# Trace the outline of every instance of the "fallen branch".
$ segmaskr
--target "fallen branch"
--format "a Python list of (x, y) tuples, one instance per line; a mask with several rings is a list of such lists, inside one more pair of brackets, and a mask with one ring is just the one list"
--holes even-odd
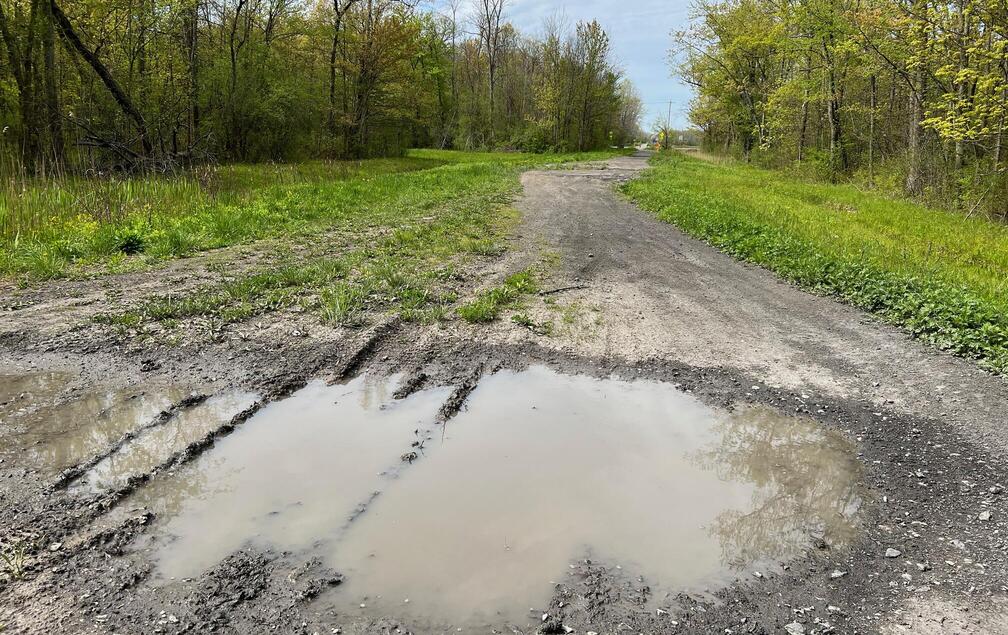
[(582, 284), (577, 285), (573, 285), (539, 292), (539, 296), (545, 296), (564, 292), (574, 290), (588, 289), (588, 285)]

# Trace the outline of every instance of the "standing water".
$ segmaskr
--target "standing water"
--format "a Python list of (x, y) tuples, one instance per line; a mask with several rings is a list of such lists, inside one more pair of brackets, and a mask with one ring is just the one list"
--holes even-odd
[(165, 516), (153, 544), (162, 576), (195, 576), (237, 549), (250, 545), (318, 556), (346, 576), (330, 598), (340, 612), (407, 617), (434, 626), (528, 621), (527, 607), (546, 605), (554, 583), (565, 579), (572, 561), (589, 558), (620, 566), (626, 574), (644, 576), (652, 587), (674, 593), (725, 585), (748, 568), (793, 557), (816, 535), (838, 546), (855, 532), (859, 475), (854, 450), (847, 441), (810, 421), (785, 417), (763, 408), (743, 408), (731, 413), (711, 408), (663, 383), (561, 375), (541, 367), (520, 372), (503, 371), (481, 381), (465, 408), (443, 428), (432, 425), (448, 389), (427, 389), (399, 402), (389, 398), (394, 380), (362, 377), (342, 386), (315, 383), (286, 400), (271, 404), (194, 464), (138, 493), (139, 501)]

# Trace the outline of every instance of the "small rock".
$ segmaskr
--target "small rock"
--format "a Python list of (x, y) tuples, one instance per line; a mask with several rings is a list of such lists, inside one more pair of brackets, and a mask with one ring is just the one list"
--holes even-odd
[(847, 575), (847, 572), (843, 571), (838, 570), (840, 569), (834, 569), (830, 574), (830, 578), (833, 579), (838, 579)]
[(53, 552), (60, 550), (62, 547), (62, 543), (58, 542), (54, 542), (56, 543), (52, 543), (49, 547), (49, 550)]
[(785, 626), (785, 631), (790, 635), (805, 635), (805, 629), (803, 625), (796, 621)]
[(763, 578), (763, 574), (761, 572), (757, 571), (753, 573), (754, 577), (759, 578)]
[(978, 520), (983, 521), (985, 522), (990, 520), (991, 518), (991, 512), (989, 511), (982, 511), (978, 516)]
[(893, 548), (888, 548), (885, 553), (885, 558), (896, 558), (902, 555), (901, 551)]

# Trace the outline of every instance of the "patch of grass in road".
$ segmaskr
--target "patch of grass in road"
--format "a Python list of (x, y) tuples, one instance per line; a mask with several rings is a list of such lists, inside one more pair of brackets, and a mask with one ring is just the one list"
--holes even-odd
[(432, 322), (445, 318), (457, 297), (456, 265), (466, 258), (501, 253), (505, 238), (518, 220), (518, 213), (506, 205), (518, 188), (517, 172), (504, 166), (488, 164), (450, 166), (451, 178), (441, 174), (434, 189), (421, 180), (422, 190), (404, 186), (371, 214), (365, 208), (358, 213), (369, 217), (374, 225), (350, 233), (352, 241), (365, 246), (344, 249), (340, 244), (325, 246), (315, 255), (290, 253), (283, 263), (262, 270), (235, 274), (186, 294), (157, 295), (125, 311), (97, 316), (97, 321), (129, 331), (151, 321), (169, 325), (184, 319), (206, 318), (218, 325), (236, 322), (279, 309), (294, 307), (318, 312), (325, 321), (342, 326), (358, 326), (369, 311), (396, 312), (406, 321)]
[(534, 270), (530, 268), (513, 274), (507, 277), (502, 285), (483, 291), (473, 300), (461, 306), (457, 310), (460, 317), (469, 323), (485, 323), (495, 321), (504, 309), (515, 307), (523, 295), (536, 293), (540, 287)]
[(994, 372), (1008, 372), (1008, 226), (889, 198), (848, 185), (812, 184), (769, 171), (738, 164), (714, 164), (676, 154), (655, 157), (652, 168), (641, 178), (624, 185), (621, 190), (646, 210), (736, 257), (763, 266), (804, 287), (839, 298), (905, 328), (916, 337), (961, 356), (973, 358)]
[[(518, 170), (536, 165), (603, 158), (616, 152), (551, 155), (452, 152), (418, 150), (401, 159), (206, 168), (169, 177), (133, 178), (62, 178), (43, 180), (15, 177), (0, 179), (0, 275), (18, 276), (22, 282), (134, 268), (211, 249), (277, 236), (310, 235), (332, 228), (352, 234), (374, 227), (396, 226), (405, 209), (407, 218), (416, 218), (460, 195), (465, 189), (479, 189), (506, 181), (516, 188)], [(473, 249), (491, 249), (482, 236), (469, 237)]]

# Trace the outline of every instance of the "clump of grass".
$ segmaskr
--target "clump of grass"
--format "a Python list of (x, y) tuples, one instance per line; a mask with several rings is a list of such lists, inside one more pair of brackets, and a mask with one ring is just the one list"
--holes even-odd
[(882, 196), (847, 185), (832, 185), (803, 182), (780, 174), (738, 164), (718, 165), (671, 154), (655, 159), (653, 169), (640, 179), (623, 185), (623, 191), (647, 210), (736, 257), (763, 266), (804, 287), (839, 298), (907, 329), (916, 337), (962, 356), (978, 359), (983, 366), (998, 372), (1008, 372), (1008, 239), (1008, 226)]
[[(344, 250), (337, 259), (328, 254), (340, 246), (320, 242), (314, 255), (291, 251), (283, 256), (288, 263), (263, 270), (229, 275), (221, 269), (222, 280), (188, 293), (155, 296), (124, 312), (99, 316), (97, 320), (128, 332), (151, 320), (165, 324), (196, 317), (210, 318), (220, 325), (243, 320), (268, 311), (294, 305), (319, 310), (324, 321), (349, 328), (363, 324), (369, 311), (397, 311), (403, 320), (429, 323), (446, 319), (457, 296), (454, 286), (460, 281), (454, 264), (459, 260), (502, 250), (505, 236), (519, 219), (515, 211), (504, 204), (517, 188), (517, 172), (493, 166), (463, 166), (457, 173), (438, 176), (440, 187), (404, 188), (399, 197), (388, 199), (383, 206), (357, 212), (374, 224), (366, 227), (362, 221), (349, 236), (361, 246)], [(474, 242), (487, 247), (474, 250)]]
[(460, 317), (469, 323), (485, 323), (495, 321), (504, 309), (515, 306), (523, 295), (538, 292), (538, 282), (532, 268), (511, 275), (507, 277), (502, 285), (482, 292), (472, 301), (459, 307), (457, 311)]
[(322, 313), (325, 320), (343, 326), (354, 326), (361, 324), (361, 311), (364, 305), (365, 292), (362, 286), (344, 282), (340, 282), (323, 291), (322, 296)]
[(2, 573), (10, 580), (17, 580), (22, 578), (25, 572), (29, 554), (34, 547), (32, 539), (26, 537), (8, 537), (0, 542), (0, 561), (3, 565)]

